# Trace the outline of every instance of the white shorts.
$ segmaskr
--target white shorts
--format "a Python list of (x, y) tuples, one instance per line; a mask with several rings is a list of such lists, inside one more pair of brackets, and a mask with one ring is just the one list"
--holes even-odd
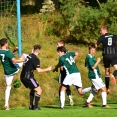
[(101, 78), (97, 78), (95, 79), (91, 79), (91, 81), (95, 88), (98, 90), (104, 87), (105, 87), (105, 83), (103, 82)]
[(66, 77), (63, 82), (64, 85), (70, 85), (68, 86), (74, 85), (79, 87), (83, 87), (82, 86), (81, 76), (80, 73), (73, 73), (71, 74), (66, 76)]
[[(23, 66), (23, 62), (19, 62), (21, 63), (14, 63), (14, 65), (15, 65), (17, 69), (19, 69)], [(27, 59), (25, 58), (29, 55), (27, 54), (23, 54), (24, 58)], [(21, 59), (23, 58), (18, 58)]]
[(5, 75), (6, 84), (9, 85), (11, 85), (14, 77), (14, 75)]

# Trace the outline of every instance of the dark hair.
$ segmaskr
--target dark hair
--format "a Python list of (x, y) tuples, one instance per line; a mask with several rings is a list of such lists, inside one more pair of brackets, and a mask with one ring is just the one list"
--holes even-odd
[(57, 42), (60, 43), (64, 45), (65, 47), (65, 41), (62, 39)]
[(41, 48), (42, 47), (38, 44), (35, 44), (33, 47), (34, 50), (38, 50), (36, 49), (40, 50)]
[(95, 48), (96, 50), (95, 44), (93, 44), (89, 46), (89, 50), (93, 48)]
[(66, 53), (67, 50), (66, 49), (64, 46), (62, 46), (60, 47), (57, 48), (58, 53), (59, 51), (62, 52)]
[(8, 42), (6, 38), (2, 38), (1, 40), (0, 38), (0, 45), (3, 46)]

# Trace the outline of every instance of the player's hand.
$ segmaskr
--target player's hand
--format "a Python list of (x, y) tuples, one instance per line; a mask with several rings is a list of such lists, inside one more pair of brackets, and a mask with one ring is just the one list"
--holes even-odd
[(53, 72), (58, 72), (58, 70), (59, 69), (55, 68), (54, 67)]
[(97, 57), (97, 59), (98, 64), (101, 60), (100, 56), (98, 59)]

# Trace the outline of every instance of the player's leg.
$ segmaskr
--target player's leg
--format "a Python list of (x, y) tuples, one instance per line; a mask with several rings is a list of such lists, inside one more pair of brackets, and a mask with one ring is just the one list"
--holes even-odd
[(84, 104), (89, 108), (92, 108), (93, 107), (90, 103), (93, 99), (96, 94), (96, 92), (94, 91), (92, 91)]
[(73, 106), (74, 104), (71, 93), (70, 86), (68, 86), (66, 90), (67, 96), (69, 97), (70, 105)]
[(42, 93), (42, 90), (40, 86), (39, 86), (33, 90), (37, 91), (36, 92), (35, 97), (35, 103), (34, 110), (40, 110), (40, 108), (38, 108), (38, 104), (40, 100), (40, 97)]
[(33, 104), (35, 93), (35, 91), (34, 90), (30, 90), (30, 96), (29, 94), (30, 98), (30, 104), (29, 109), (31, 109), (32, 110), (34, 106)]
[(82, 93), (84, 94), (92, 90), (92, 87), (89, 87), (82, 89)]
[(63, 109), (64, 109), (65, 103), (65, 92), (67, 88), (67, 86), (66, 85), (62, 85), (60, 95), (60, 101), (61, 105), (60, 108)]
[(105, 83), (107, 91), (107, 94), (111, 93), (110, 92), (109, 86), (110, 82), (110, 71), (109, 73), (110, 69), (109, 68), (105, 68)]
[(103, 61), (105, 70), (105, 81), (107, 92), (108, 95), (110, 92), (109, 88), (110, 78), (110, 56), (107, 55), (103, 57)]
[[(15, 66), (19, 69), (23, 66), (23, 62), (19, 62), (21, 63), (16, 63)], [(21, 59), (25, 60), (28, 55), (29, 54), (25, 54), (23, 53), (19, 59)]]
[(40, 98), (42, 91), (42, 90), (37, 81), (33, 78), (29, 79), (25, 79), (27, 84), (26, 85), (26, 86), (35, 91), (35, 97), (34, 95), (35, 99), (35, 104), (33, 110), (40, 110), (40, 108), (38, 108), (38, 103), (39, 105)]
[(6, 84), (5, 97), (5, 106), (6, 110), (7, 110), (11, 109), (9, 107), (9, 100), (11, 87), (12, 81), (14, 76), (13, 75), (7, 76), (9, 75), (5, 75)]
[(105, 86), (101, 88), (102, 92), (101, 96), (102, 94), (102, 99), (103, 107), (108, 108), (110, 107), (107, 105), (107, 98), (106, 87)]

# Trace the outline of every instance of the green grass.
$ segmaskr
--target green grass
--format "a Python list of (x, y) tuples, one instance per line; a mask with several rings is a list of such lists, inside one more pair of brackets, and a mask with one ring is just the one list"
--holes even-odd
[(88, 108), (84, 106), (81, 104), (73, 106), (65, 106), (65, 109), (59, 109), (59, 106), (53, 106), (53, 105), (51, 106), (41, 107), (41, 110), (37, 111), (39, 110), (34, 111), (32, 110), (28, 110), (28, 108), (10, 108), (12, 109), (8, 111), (4, 110), (0, 110), (0, 117), (37, 117), (35, 116), (44, 117), (116, 117), (117, 115), (117, 104), (110, 104), (108, 105), (112, 107), (107, 109), (101, 107), (101, 104), (99, 104), (93, 105), (93, 108)]

